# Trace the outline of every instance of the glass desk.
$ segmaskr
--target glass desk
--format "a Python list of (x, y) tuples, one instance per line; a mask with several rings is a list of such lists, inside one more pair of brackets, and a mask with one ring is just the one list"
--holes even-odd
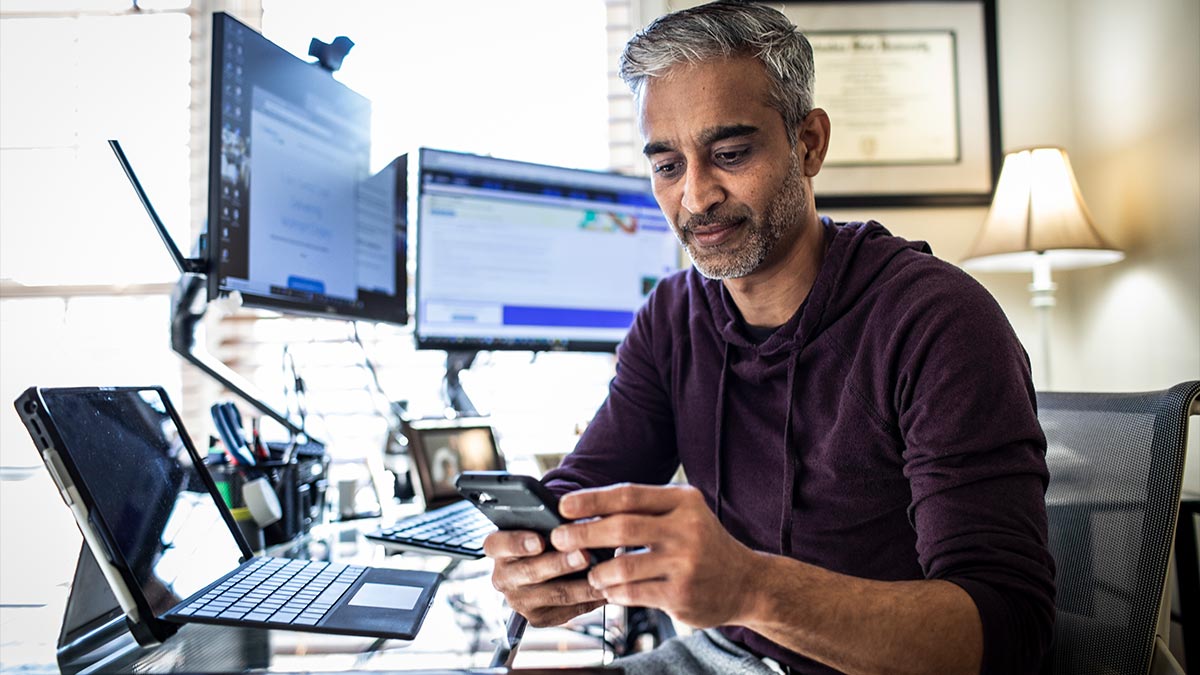
[[(508, 672), (489, 668), (496, 645), (504, 636), (510, 611), (490, 581), (491, 561), (455, 561), (447, 557), (408, 553), (394, 555), (362, 536), (379, 524), (373, 519), (321, 525), (297, 542), (268, 550), (269, 555), (442, 572), (446, 575), (416, 639), (409, 641), (193, 624), (186, 625), (163, 644), (149, 648), (139, 647), (127, 633), (107, 644), (105, 657), (66, 672), (338, 672), (353, 671)], [(526, 630), (512, 667), (529, 674), (543, 668), (581, 667), (579, 672), (597, 672), (614, 657), (600, 635), (614, 628), (622, 611), (611, 606), (582, 617), (565, 627)], [(0, 660), (3, 671), (26, 673), (59, 672), (55, 640), (67, 601), (66, 583), (59, 595), (43, 606), (0, 606), (0, 634), (35, 636), (14, 641), (0, 637), (4, 653)]]

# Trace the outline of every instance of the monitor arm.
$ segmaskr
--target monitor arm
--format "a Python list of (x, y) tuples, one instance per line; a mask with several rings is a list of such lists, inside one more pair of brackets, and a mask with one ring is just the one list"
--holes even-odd
[(205, 313), (207, 303), (202, 301), (196, 309), (199, 300), (206, 288), (206, 277), (202, 274), (183, 274), (172, 293), (171, 326), (171, 345), (173, 350), (187, 361), (197, 367), (239, 397), (296, 435), (305, 434), (304, 430), (292, 422), (288, 417), (266, 404), (258, 394), (252, 384), (206, 351), (196, 351), (196, 331)]

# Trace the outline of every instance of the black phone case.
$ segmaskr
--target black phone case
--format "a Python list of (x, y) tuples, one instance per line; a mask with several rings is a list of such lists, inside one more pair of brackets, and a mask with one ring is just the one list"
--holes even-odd
[(456, 482), (456, 487), (462, 496), (470, 501), (501, 530), (530, 530), (547, 534), (556, 527), (568, 522), (558, 514), (558, 498), (533, 477), (498, 471), (474, 472), (469, 471), (461, 473)]
[[(462, 496), (471, 502), (501, 530), (531, 530), (543, 534), (548, 548), (552, 549), (548, 535), (556, 527), (569, 522), (558, 513), (558, 498), (533, 477), (500, 471), (469, 471), (461, 473), (456, 481), (456, 487)], [(614, 554), (613, 549), (589, 549), (589, 567), (601, 561), (611, 559)], [(569, 579), (584, 578), (587, 571), (579, 571), (563, 577)]]

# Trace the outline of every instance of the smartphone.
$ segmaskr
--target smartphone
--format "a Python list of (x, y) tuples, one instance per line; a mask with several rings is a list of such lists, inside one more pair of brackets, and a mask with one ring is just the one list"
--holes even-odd
[[(529, 530), (542, 534), (548, 548), (552, 548), (549, 541), (549, 533), (556, 527), (570, 522), (559, 514), (557, 497), (536, 479), (528, 475), (511, 474), (505, 471), (464, 471), (456, 478), (456, 487), (460, 494), (473, 504), (501, 530)], [(590, 554), (590, 566), (613, 557), (613, 549), (593, 549), (586, 552)], [(570, 575), (581, 577), (586, 573), (581, 572)]]

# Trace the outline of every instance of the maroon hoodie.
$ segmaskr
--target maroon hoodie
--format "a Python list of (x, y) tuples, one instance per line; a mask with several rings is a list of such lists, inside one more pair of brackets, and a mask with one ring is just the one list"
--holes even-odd
[[(878, 580), (942, 579), (959, 585), (974, 599), (983, 623), (985, 673), (1038, 673), (1052, 636), (1054, 564), (1047, 548), (1045, 440), (1037, 419), (1027, 357), (999, 306), (984, 288), (959, 269), (932, 256), (927, 244), (897, 238), (876, 222), (838, 225), (823, 219), (828, 251), (808, 298), (788, 322), (759, 344), (752, 340), (725, 286), (689, 269), (663, 280), (649, 297), (621, 348), (609, 395), (571, 455), (544, 480), (556, 492), (622, 482), (666, 484), (680, 465), (731, 535), (753, 549), (784, 555), (840, 573)], [(726, 636), (803, 673), (829, 673), (830, 669), (741, 627), (724, 627)]]

